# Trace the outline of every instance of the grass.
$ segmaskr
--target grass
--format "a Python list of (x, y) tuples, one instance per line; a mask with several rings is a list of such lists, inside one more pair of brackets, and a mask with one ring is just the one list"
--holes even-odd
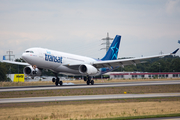
[[(163, 117), (180, 116), (180, 97), (168, 97), (164, 98), (150, 98), (128, 99), (123, 99), (101, 100), (97, 100), (75, 101), (66, 101), (46, 102), (24, 103), (18, 103), (0, 104), (0, 120), (50, 120), (64, 120), (87, 119), (104, 119), (102, 120), (110, 119), (114, 120), (125, 119), (133, 119), (159, 117)], [(141, 86), (121, 87), (99, 88), (74, 89), (47, 90), (31, 91), (6, 92), (0, 92), (0, 98), (6, 98), (25, 97), (56, 96), (63, 95), (61, 96), (76, 95), (86, 95), (109, 94), (123, 94), (124, 92), (133, 94), (156, 93), (167, 93), (180, 92), (180, 85), (168, 85), (146, 86)], [(131, 80), (121, 80), (125, 82), (133, 80)], [(113, 80), (114, 83), (119, 81)], [(33, 83), (34, 86), (38, 83)], [(43, 82), (39, 82), (38, 84), (41, 84)], [(109, 82), (107, 81), (101, 81), (104, 82)], [(48, 82), (44, 84), (49, 84)], [(11, 83), (15, 85), (15, 83)], [(22, 83), (18, 83), (19, 85)]]
[(18, 86), (31, 86), (44, 85), (55, 85), (51, 82), (53, 81), (37, 81), (33, 82), (0, 82), (0, 87), (5, 87)]
[(137, 119), (143, 119), (152, 118), (156, 118), (169, 117), (175, 117), (180, 116), (180, 113), (176, 113), (178, 114), (168, 114), (158, 115), (154, 115), (142, 116), (138, 116), (124, 117), (110, 118), (104, 118), (100, 119), (102, 118), (98, 119), (89, 119), (92, 120), (124, 120)]
[[(18, 107), (19, 104), (23, 104), (25, 105), (29, 103), (18, 103), (17, 105), (9, 107), (0, 107), (0, 119), (6, 120), (7, 119), (19, 119), (17, 120), (25, 119), (29, 120), (46, 119), (58, 119), (62, 120), (73, 119), (95, 119), (104, 118), (109, 119), (113, 118), (115, 119), (131, 117), (132, 118), (136, 116), (139, 117), (151, 116), (152, 115), (156, 117), (157, 116), (165, 116), (168, 114), (172, 114), (178, 116), (180, 115), (180, 103), (179, 98), (174, 98), (174, 100), (176, 101), (172, 101), (168, 98), (164, 98), (164, 100), (160, 98), (154, 98), (149, 101), (149, 99), (145, 99), (148, 101), (144, 101), (143, 99), (137, 99), (135, 100), (140, 102), (132, 102), (134, 101), (129, 102), (128, 99), (120, 100), (112, 100), (117, 102), (107, 102), (110, 100), (105, 100), (100, 103), (100, 99), (95, 105), (93, 101), (83, 101), (86, 103), (76, 104), (77, 101), (75, 101), (70, 104), (61, 104), (67, 102), (50, 102), (51, 105), (39, 106), (32, 106), (28, 105), (24, 107)], [(178, 99), (177, 102), (175, 99)]]
[(48, 90), (44, 90), (26, 91), (18, 91), (4, 92), (0, 92), (0, 98), (8, 98), (25, 97), (35, 97), (52, 96), (65, 96), (82, 95), (91, 95), (108, 94), (124, 94), (125, 91), (128, 94), (136, 94), (153, 93), (167, 93), (180, 92), (180, 84), (176, 84), (178, 85), (164, 85), (146, 86), (133, 86), (121, 87), (117, 87), (99, 88), (95, 88), (77, 89), (66, 89)]

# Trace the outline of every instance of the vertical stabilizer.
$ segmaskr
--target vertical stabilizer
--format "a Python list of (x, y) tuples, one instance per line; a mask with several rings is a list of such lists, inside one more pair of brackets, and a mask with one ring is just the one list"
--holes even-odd
[(116, 35), (116, 36), (113, 41), (106, 54), (101, 60), (116, 60), (118, 55), (119, 48), (121, 37), (120, 35)]

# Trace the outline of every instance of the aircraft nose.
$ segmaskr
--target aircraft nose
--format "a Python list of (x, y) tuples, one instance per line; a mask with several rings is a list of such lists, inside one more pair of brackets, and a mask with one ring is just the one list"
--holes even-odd
[(22, 54), (22, 59), (26, 60), (27, 58), (27, 54), (25, 53)]

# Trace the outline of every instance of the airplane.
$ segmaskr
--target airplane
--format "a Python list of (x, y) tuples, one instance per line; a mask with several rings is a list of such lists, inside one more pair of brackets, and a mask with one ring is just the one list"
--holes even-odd
[(126, 59), (117, 59), (121, 39), (121, 35), (116, 35), (112, 43), (104, 57), (101, 59), (96, 59), (88, 57), (73, 54), (62, 52), (57, 51), (44, 48), (34, 47), (36, 48), (30, 48), (26, 50), (25, 51), (22, 55), (22, 59), (27, 63), (19, 62), (8, 61), (4, 59), (3, 62), (14, 64), (23, 65), (27, 66), (23, 70), (26, 75), (28, 75), (32, 77), (32, 78), (36, 76), (41, 76), (43, 68), (44, 69), (48, 69), (54, 72), (55, 78), (52, 78), (52, 83), (53, 81), (57, 87), (59, 85), (57, 84), (63, 85), (63, 82), (59, 79), (58, 75), (59, 73), (67, 75), (80, 76), (84, 76), (84, 80), (87, 84), (88, 85), (94, 85), (94, 80), (90, 79), (94, 76), (96, 76), (104, 74), (118, 68), (119, 67), (123, 67), (127, 65), (131, 65), (131, 64), (135, 65), (139, 63), (143, 63), (142, 59), (143, 60), (144, 60), (152, 58), (162, 57), (175, 54), (179, 49), (180, 48), (177, 49), (173, 52), (168, 54), (164, 54), (145, 57), (132, 58)]

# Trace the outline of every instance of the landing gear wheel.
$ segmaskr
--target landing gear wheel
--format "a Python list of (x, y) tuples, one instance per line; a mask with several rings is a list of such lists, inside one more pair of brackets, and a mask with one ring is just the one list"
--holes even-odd
[(58, 86), (59, 80), (59, 78), (57, 78), (55, 84), (57, 86)]
[(60, 86), (64, 85), (63, 84), (63, 82), (61, 81), (59, 81)]
[(91, 85), (94, 85), (94, 80), (91, 80)]
[(88, 78), (88, 81), (91, 81), (91, 77), (88, 76), (87, 80)]
[(36, 74), (38, 72), (34, 71), (33, 70), (33, 74)]
[(58, 82), (56, 80), (55, 85), (58, 86)]
[(91, 84), (90, 83), (89, 79), (88, 81), (87, 79), (87, 85)]
[(84, 81), (87, 81), (87, 77), (84, 76)]
[(52, 82), (55, 82), (55, 78), (52, 78)]

